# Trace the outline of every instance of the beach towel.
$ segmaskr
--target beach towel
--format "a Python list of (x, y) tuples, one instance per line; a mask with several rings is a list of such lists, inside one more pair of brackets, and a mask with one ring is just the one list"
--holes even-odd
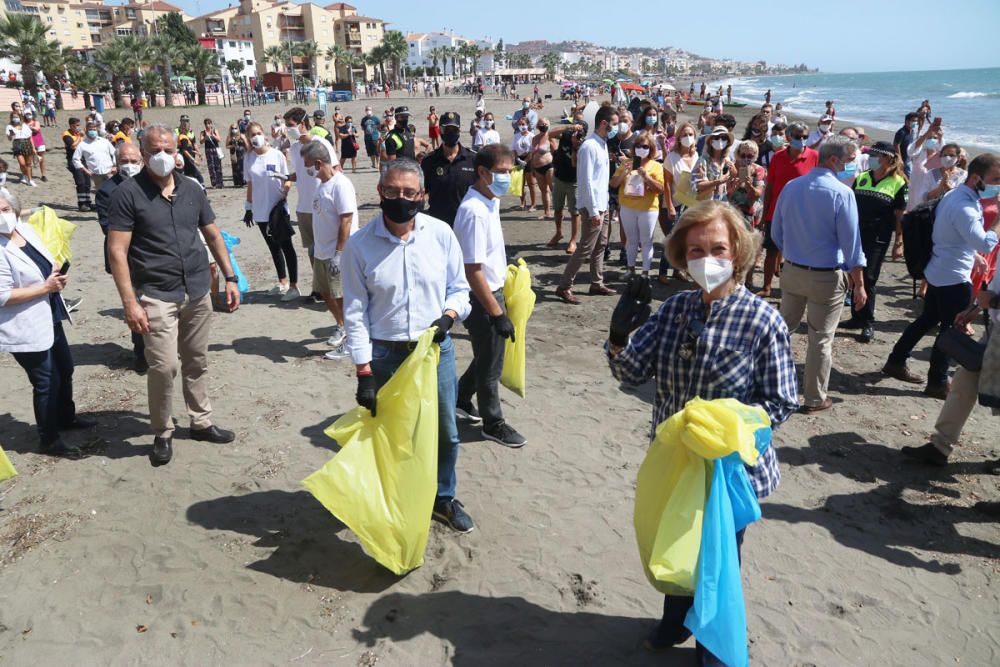
[(432, 339), (437, 329), (429, 329), (422, 334), (416, 347), (377, 395), (377, 418), (360, 405), (344, 415), (324, 432), (341, 445), (341, 450), (319, 470), (303, 480), (303, 485), (332, 513), (356, 534), (367, 552), (386, 568), (399, 575), (422, 565), (437, 487), (438, 423), (437, 370), (439, 349)]
[(0, 481), (4, 481), (13, 477), (18, 474), (16, 470), (2, 448), (0, 446)]
[(228, 233), (224, 230), (220, 230), (226, 247), (229, 259), (233, 272), (237, 279), (237, 285), (241, 295), (245, 295), (249, 289), (249, 284), (247, 279), (240, 268), (234, 253), (234, 248), (241, 243), (241, 239)]
[(509, 264), (503, 290), (508, 316), (514, 325), (515, 341), (505, 340), (505, 354), (500, 381), (503, 385), (523, 398), (525, 394), (526, 380), (526, 326), (535, 306), (536, 296), (531, 287), (531, 276), (524, 260), (519, 258), (517, 266)]
[(32, 226), (54, 259), (57, 267), (72, 259), (72, 253), (70, 245), (70, 240), (78, 226), (59, 217), (54, 210), (46, 206), (41, 206), (28, 218), (27, 223)]

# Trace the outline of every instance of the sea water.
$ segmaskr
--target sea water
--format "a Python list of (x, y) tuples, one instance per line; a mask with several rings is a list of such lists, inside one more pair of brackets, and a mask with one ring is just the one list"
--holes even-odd
[(899, 72), (808, 74), (735, 78), (715, 82), (709, 89), (714, 90), (720, 85), (733, 84), (733, 100), (748, 102), (756, 106), (763, 103), (765, 92), (770, 88), (772, 103), (781, 102), (786, 110), (809, 120), (813, 127), (825, 108), (825, 101), (834, 100), (838, 125), (846, 121), (863, 126), (893, 131), (901, 127), (906, 113), (917, 110), (923, 100), (930, 100), (932, 116), (941, 116), (946, 140), (990, 150), (1000, 150), (1000, 68)]

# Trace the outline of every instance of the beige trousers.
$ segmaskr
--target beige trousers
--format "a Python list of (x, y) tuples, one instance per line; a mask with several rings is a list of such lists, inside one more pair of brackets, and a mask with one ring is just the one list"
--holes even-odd
[(842, 271), (809, 271), (792, 265), (786, 262), (782, 270), (780, 284), (782, 295), (780, 310), (790, 332), (794, 332), (805, 315), (808, 327), (808, 341), (803, 383), (804, 405), (811, 407), (819, 406), (826, 398), (832, 362), (832, 345), (840, 318), (848, 283), (848, 275)]
[[(939, 451), (946, 455), (950, 455), (958, 441), (965, 424), (978, 401), (978, 391), (980, 372), (970, 371), (960, 366), (952, 377), (950, 389), (935, 425), (935, 430), (931, 437), (931, 441)], [(983, 342), (987, 341), (984, 336)]]
[(600, 224), (592, 225), (587, 212), (581, 211), (582, 219), (581, 224), (581, 237), (574, 254), (570, 257), (559, 284), (559, 289), (567, 290), (572, 287), (577, 274), (585, 260), (589, 257), (591, 273), (591, 286), (597, 286), (603, 285), (603, 273), (604, 251), (607, 246), (610, 228), (608, 213), (604, 213)]
[(147, 376), (148, 398), (151, 424), (155, 437), (170, 438), (174, 430), (172, 407), (173, 401), (174, 379), (179, 368), (182, 376), (182, 389), (192, 428), (201, 429), (211, 426), (211, 407), (208, 395), (207, 352), (212, 310), (211, 297), (207, 294), (198, 300), (175, 303), (163, 301), (143, 295), (140, 300), (149, 320), (150, 332), (144, 335), (145, 357), (149, 367)]
[[(296, 216), (302, 244), (307, 251), (310, 261), (311, 268), (314, 255), (313, 213), (297, 212)], [(312, 293), (321, 293), (319, 282), (314, 272), (310, 289)]]

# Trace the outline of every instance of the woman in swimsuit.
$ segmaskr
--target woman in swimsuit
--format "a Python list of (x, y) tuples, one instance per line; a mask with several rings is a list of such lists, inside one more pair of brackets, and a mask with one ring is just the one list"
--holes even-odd
[(538, 219), (551, 219), (550, 192), (553, 181), (553, 159), (548, 119), (540, 118), (536, 126), (537, 134), (532, 138), (531, 169), (534, 173), (535, 180), (541, 192), (543, 207), (543, 213)]

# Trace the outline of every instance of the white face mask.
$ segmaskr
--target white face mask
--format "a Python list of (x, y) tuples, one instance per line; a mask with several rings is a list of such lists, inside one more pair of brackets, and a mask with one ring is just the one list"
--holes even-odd
[(823, 123), (825, 124), (820, 124), (819, 127), (820, 132), (824, 133), (824, 134), (829, 132), (831, 128), (831, 124)]
[(18, 220), (16, 214), (12, 211), (8, 211), (0, 213), (0, 233), (9, 234), (13, 232)]
[(727, 259), (720, 259), (713, 257), (706, 257), (688, 261), (687, 272), (691, 277), (706, 293), (710, 293), (728, 281), (733, 276), (733, 266), (731, 261)]
[(296, 126), (286, 128), (286, 134), (290, 141), (294, 141), (298, 140), (302, 134), (297, 126)]
[(251, 143), (254, 148), (263, 148), (266, 144), (266, 140), (264, 136), (260, 134), (254, 135), (251, 139)]
[(942, 156), (940, 160), (942, 168), (950, 168), (956, 165), (958, 160), (957, 156)]
[(711, 146), (716, 150), (723, 150), (728, 146), (728, 141), (724, 139), (717, 139), (712, 141)]
[(318, 172), (316, 168), (314, 167), (306, 167), (305, 171), (308, 176), (312, 177), (316, 177), (318, 176)]
[(681, 145), (688, 148), (695, 145), (696, 141), (696, 137), (689, 135), (685, 135), (680, 138)]
[(175, 155), (175, 169), (179, 170), (183, 170), (185, 163), (184, 156), (179, 153)]
[(119, 167), (119, 171), (127, 178), (131, 178), (135, 176), (140, 172), (142, 168), (141, 164), (128, 163), (124, 163)]
[(649, 148), (645, 146), (639, 146), (634, 149), (635, 155), (641, 158), (644, 158), (648, 156), (650, 152)]
[(151, 171), (160, 178), (165, 177), (172, 173), (176, 166), (175, 156), (162, 151), (153, 155), (148, 159), (147, 163)]

